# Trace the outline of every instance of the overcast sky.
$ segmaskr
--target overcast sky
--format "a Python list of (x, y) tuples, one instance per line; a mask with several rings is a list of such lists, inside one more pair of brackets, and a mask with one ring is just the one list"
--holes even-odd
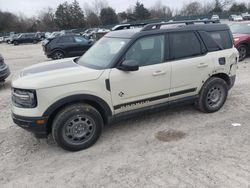
[[(65, 0), (0, 0), (0, 10), (5, 11), (9, 11), (17, 14), (21, 13), (27, 16), (35, 16), (41, 10), (48, 7), (56, 8), (59, 4), (65, 2)], [(129, 5), (133, 5), (135, 4), (137, 0), (106, 0), (110, 6), (114, 8), (117, 12), (125, 11), (129, 6)], [(162, 0), (162, 3), (172, 8), (181, 8), (183, 3), (187, 2), (191, 2), (193, 0)], [(151, 7), (157, 0), (138, 0), (142, 3), (147, 7)], [(86, 1), (90, 4), (95, 0), (78, 0), (78, 1), (83, 9), (83, 7)], [(249, 2), (249, 0), (237, 0), (235, 1), (242, 2)], [(196, 0), (201, 2), (208, 1), (213, 1), (211, 0)], [(74, 0), (68, 0), (68, 2), (72, 2)]]

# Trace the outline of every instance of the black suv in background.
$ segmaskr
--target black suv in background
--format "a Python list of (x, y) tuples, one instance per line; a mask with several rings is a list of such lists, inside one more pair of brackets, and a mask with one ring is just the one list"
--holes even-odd
[(10, 75), (10, 71), (8, 67), (4, 62), (4, 59), (1, 55), (0, 53), (0, 86), (2, 82), (3, 83), (8, 76)]
[(84, 54), (92, 45), (92, 42), (88, 40), (82, 36), (78, 35), (64, 35), (55, 38), (51, 40), (47, 39), (42, 43), (43, 49), (45, 53), (48, 58), (57, 59), (61, 59), (67, 57), (71, 57), (80, 56)]
[(41, 41), (41, 40), (40, 36), (35, 33), (23, 33), (19, 35), (18, 36), (13, 38), (11, 42), (12, 43), (15, 45), (17, 45), (23, 43), (36, 43), (40, 41)]

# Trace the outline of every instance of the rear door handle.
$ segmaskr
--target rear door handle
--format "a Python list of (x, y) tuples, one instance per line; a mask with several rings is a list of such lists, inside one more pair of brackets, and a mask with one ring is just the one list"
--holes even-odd
[(200, 64), (196, 66), (199, 68), (207, 67), (209, 65), (206, 63), (200, 63)]
[(157, 76), (166, 74), (166, 71), (158, 70), (160, 71), (155, 71), (153, 74), (153, 76)]

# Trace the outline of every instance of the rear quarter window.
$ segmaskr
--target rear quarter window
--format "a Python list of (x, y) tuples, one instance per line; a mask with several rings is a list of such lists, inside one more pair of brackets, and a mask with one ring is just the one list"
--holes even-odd
[(199, 31), (199, 33), (204, 43), (207, 48), (207, 49), (209, 52), (221, 50), (221, 45), (220, 45), (212, 38), (210, 34), (204, 31)]
[(227, 30), (223, 31), (215, 31), (209, 32), (210, 36), (224, 49), (227, 49), (232, 48), (232, 41), (230, 36), (229, 31), (225, 31)]

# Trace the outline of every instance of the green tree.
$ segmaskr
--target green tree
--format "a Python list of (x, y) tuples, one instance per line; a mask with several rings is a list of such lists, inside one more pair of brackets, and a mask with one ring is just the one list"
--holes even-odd
[(71, 20), (73, 23), (73, 24), (76, 28), (83, 27), (85, 26), (85, 22), (83, 10), (81, 8), (77, 0), (74, 0), (70, 6), (70, 10)]
[(4, 12), (0, 11), (0, 32), (6, 32), (15, 31), (17, 29), (16, 26), (18, 22), (18, 20), (17, 16), (9, 12)]
[(161, 0), (157, 0), (159, 1), (156, 1), (154, 5), (151, 7), (150, 12), (152, 18), (157, 18), (155, 19), (159, 18), (162, 19), (171, 18), (173, 13), (173, 12), (169, 7), (162, 4)]
[(57, 7), (57, 9), (55, 13), (55, 20), (57, 24), (60, 29), (69, 29), (83, 27), (85, 26), (84, 14), (83, 11), (76, 0), (74, 0), (72, 3), (72, 4), (65, 2)]
[(222, 6), (219, 0), (215, 0), (215, 5), (213, 10), (212, 11), (212, 12), (219, 13), (223, 11)]
[(137, 1), (134, 9), (134, 13), (136, 17), (137, 20), (142, 20), (149, 19), (150, 17), (150, 13), (148, 9), (144, 7), (144, 5), (138, 1)]
[(181, 11), (181, 14), (185, 16), (189, 16), (198, 15), (202, 14), (202, 7), (201, 3), (197, 1), (192, 1), (194, 2), (191, 2), (187, 4), (184, 5)]
[(116, 15), (115, 10), (110, 7), (106, 7), (108, 8), (103, 8), (100, 13), (100, 19), (103, 25), (116, 24), (118, 23), (117, 13)]
[(219, 13), (226, 9), (226, 8), (232, 4), (234, 0), (215, 0), (214, 7), (214, 8), (211, 12)]
[(87, 16), (87, 25), (90, 27), (95, 27), (100, 25), (100, 21), (98, 16), (93, 12), (90, 12)]
[(69, 4), (66, 2), (62, 4), (59, 4), (55, 13), (55, 20), (57, 24), (60, 29), (66, 29), (70, 27), (71, 27), (71, 23), (68, 23), (68, 18), (70, 13), (69, 12)]
[(240, 4), (235, 3), (230, 7), (229, 11), (232, 12), (246, 12), (248, 10), (245, 3), (238, 3)]
[(117, 14), (118, 18), (118, 21), (121, 23), (127, 20), (128, 16), (126, 12), (121, 12)]
[(57, 26), (55, 20), (55, 15), (52, 8), (49, 8), (45, 9), (41, 12), (39, 14), (37, 23), (38, 25), (37, 27), (39, 31), (53, 31), (57, 30)]

